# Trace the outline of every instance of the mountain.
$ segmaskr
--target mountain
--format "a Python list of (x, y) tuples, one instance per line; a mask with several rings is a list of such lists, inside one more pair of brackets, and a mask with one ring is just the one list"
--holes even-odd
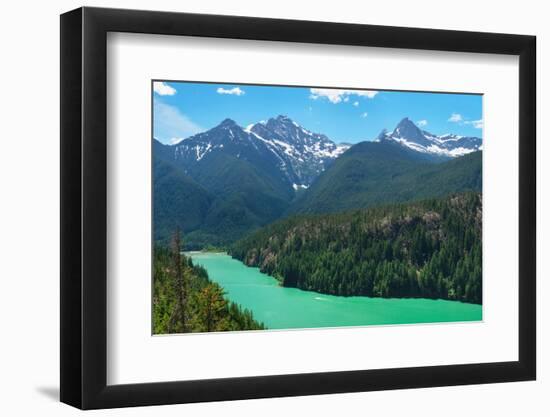
[(286, 198), (290, 198), (292, 194), (291, 186), (281, 171), (281, 165), (278, 156), (273, 153), (265, 143), (260, 142), (230, 119), (225, 119), (216, 127), (183, 140), (171, 147), (171, 158), (176, 165), (202, 185), (213, 192), (229, 192), (233, 190), (232, 185), (239, 187), (238, 183), (231, 183), (232, 179), (223, 177), (227, 174), (241, 178), (241, 176), (232, 172), (237, 167), (247, 170), (251, 170), (261, 177), (260, 181), (267, 183), (269, 188), (275, 189), (277, 193)]
[(285, 116), (281, 116), (247, 126), (245, 131), (252, 134), (254, 138), (268, 145), (273, 152), (277, 154), (285, 168), (285, 172), (294, 189), (307, 188), (318, 175), (325, 170), (326, 166), (351, 146), (346, 144), (337, 145), (325, 135), (311, 132)]
[(480, 304), (482, 296), (481, 264), (482, 200), (480, 193), (450, 194), (442, 199), (433, 199), (334, 214), (294, 216), (271, 224), (235, 243), (230, 250), (232, 256), (277, 278), (284, 286), (330, 294), (348, 296), (359, 295), (373, 297), (415, 297), (448, 299)]
[(200, 175), (201, 167), (208, 164), (206, 160), (212, 156), (221, 154), (244, 160), (256, 167), (269, 176), (282, 189), (286, 188), (289, 193), (301, 188), (307, 188), (319, 173), (325, 170), (326, 166), (349, 147), (348, 145), (337, 145), (324, 135), (311, 132), (289, 118), (283, 115), (248, 126), (244, 129), (230, 119), (225, 119), (216, 127), (183, 140), (172, 147), (173, 159), (185, 169), (191, 176)]
[(391, 133), (384, 130), (380, 133), (376, 140), (381, 142), (388, 141), (394, 142), (423, 155), (441, 159), (449, 159), (465, 155), (482, 149), (482, 139), (478, 137), (461, 136), (452, 134), (448, 134), (437, 136), (419, 128), (408, 118), (403, 118)]
[[(286, 211), (292, 200), (309, 186), (319, 173), (324, 171), (349, 146), (339, 146), (323, 135), (310, 132), (285, 116), (278, 116), (267, 121), (254, 124), (244, 129), (230, 119), (226, 119), (214, 128), (187, 138), (174, 145), (165, 145), (153, 139), (155, 191), (160, 197), (155, 197), (155, 238), (160, 241), (169, 237), (169, 226), (178, 225), (186, 235), (188, 247), (199, 247), (205, 244), (223, 245), (251, 231), (277, 219)], [(196, 191), (203, 211), (199, 222), (184, 219), (190, 212), (193, 219), (199, 219), (193, 207), (199, 207), (193, 195)], [(177, 176), (182, 180), (179, 186), (174, 183)], [(170, 176), (164, 172), (170, 166)], [(189, 187), (186, 193), (180, 188)]]
[(193, 230), (199, 228), (204, 222), (206, 215), (214, 200), (211, 194), (172, 164), (159, 159), (155, 159), (153, 168), (154, 172), (153, 185), (153, 217), (155, 240), (171, 235), (178, 226), (183, 230)]
[[(468, 190), (481, 190), (481, 152), (475, 152), (459, 157), (462, 148), (472, 145), (466, 140), (438, 139), (440, 148), (445, 147), (456, 157), (432, 153), (436, 137), (418, 129), (409, 119), (404, 119), (391, 134), (385, 133), (374, 142), (362, 142), (352, 146), (334, 143), (327, 136), (309, 131), (283, 115), (242, 128), (229, 118), (213, 128), (185, 139), (173, 145), (164, 145), (153, 138), (153, 147), (155, 240), (166, 240), (177, 226), (184, 232), (187, 248), (201, 248), (207, 245), (225, 246), (251, 232), (283, 217), (296, 213), (322, 213), (368, 207), (379, 204), (406, 201)], [(462, 146), (451, 149), (449, 145), (456, 142)]]
[(482, 179), (482, 152), (478, 151), (440, 163), (433, 163), (417, 157), (417, 153), (393, 141), (387, 140), (379, 142), (363, 142), (353, 146), (333, 163), (326, 171), (322, 173), (309, 189), (295, 200), (286, 214), (301, 213), (324, 213), (363, 208), (381, 204), (409, 201), (424, 198), (438, 197), (451, 193), (470, 190), (481, 191)]
[[(278, 180), (277, 176), (247, 158), (223, 152), (210, 152), (202, 157), (199, 164), (192, 164), (180, 154), (174, 152), (174, 147), (164, 145), (154, 139), (154, 161), (153, 166), (154, 188), (155, 240), (167, 240), (177, 225), (184, 232), (187, 248), (199, 248), (205, 245), (223, 245), (267, 223), (275, 220), (285, 211), (295, 192)], [(198, 206), (197, 200), (201, 201), (199, 217), (194, 208)], [(197, 220), (192, 222), (186, 217), (191, 217)], [(219, 142), (216, 146), (225, 145)]]

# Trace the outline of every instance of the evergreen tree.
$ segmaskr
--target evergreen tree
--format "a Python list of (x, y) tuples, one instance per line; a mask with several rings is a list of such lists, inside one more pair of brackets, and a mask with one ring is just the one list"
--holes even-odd
[(174, 290), (176, 297), (176, 305), (172, 313), (170, 324), (170, 330), (174, 332), (185, 332), (187, 323), (186, 286), (186, 282), (182, 263), (184, 258), (181, 255), (182, 240), (179, 226), (175, 231), (172, 238), (171, 247), (172, 264), (174, 279), (173, 278)]
[(179, 231), (175, 231), (170, 247), (156, 246), (153, 253), (153, 334), (199, 332), (237, 330), (260, 330), (266, 328), (263, 324), (256, 321), (250, 311), (241, 309), (239, 305), (230, 302), (225, 298), (223, 290), (218, 284), (210, 282), (207, 271), (203, 267), (196, 265), (180, 251), (182, 240)]
[(291, 217), (268, 226), (233, 245), (230, 252), (234, 257), (279, 279), (284, 286), (338, 295), (360, 295), (382, 297), (416, 297), (439, 298), (477, 303), (481, 303), (482, 286), (481, 267), (481, 193), (463, 193), (449, 196), (443, 199), (433, 199), (412, 203), (391, 205), (344, 213), (321, 215), (304, 215)]

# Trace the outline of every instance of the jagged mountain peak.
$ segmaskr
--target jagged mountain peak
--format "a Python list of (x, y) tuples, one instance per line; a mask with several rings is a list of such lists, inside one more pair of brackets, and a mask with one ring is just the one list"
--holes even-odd
[(424, 145), (426, 141), (425, 136), (420, 128), (413, 122), (407, 117), (406, 117), (400, 121), (394, 130), (392, 134), (397, 137), (411, 139)]
[(386, 139), (387, 133), (388, 135), (388, 131), (385, 127), (378, 135), (375, 140), (376, 142), (381, 141), (385, 139)]
[(411, 126), (417, 127), (416, 126), (408, 117), (404, 117), (397, 125), (396, 128)]
[(270, 118), (266, 121), (263, 121), (264, 126), (265, 125), (272, 123), (270, 124), (277, 124), (291, 126), (298, 127), (302, 127), (288, 116), (282, 114), (275, 117)]
[(276, 117), (268, 119), (267, 122), (262, 124), (265, 127), (272, 130), (285, 136), (288, 134), (292, 134), (298, 130), (300, 130), (304, 133), (312, 133), (305, 129), (286, 115), (280, 115)]
[(468, 137), (451, 134), (447, 134), (438, 136), (421, 129), (411, 120), (407, 116), (398, 123), (393, 131), (389, 132), (385, 129), (377, 136), (376, 141), (382, 141), (387, 140), (399, 143), (399, 144), (412, 150), (436, 157), (446, 159), (461, 156), (482, 149), (482, 139), (478, 137)]
[(239, 127), (235, 121), (229, 118), (227, 118), (223, 120), (217, 127), (223, 127), (227, 128), (234, 127)]
[(263, 164), (270, 169), (280, 171), (281, 178), (286, 178), (289, 188), (294, 189), (307, 188), (320, 173), (338, 156), (351, 146), (346, 144), (337, 144), (324, 135), (311, 132), (300, 125), (289, 117), (281, 114), (264, 121), (251, 124), (242, 129), (234, 120), (227, 118), (210, 130), (195, 135), (178, 143), (175, 148), (175, 155), (176, 159), (186, 160), (191, 165), (195, 163), (206, 163), (210, 155), (223, 154), (251, 162)]

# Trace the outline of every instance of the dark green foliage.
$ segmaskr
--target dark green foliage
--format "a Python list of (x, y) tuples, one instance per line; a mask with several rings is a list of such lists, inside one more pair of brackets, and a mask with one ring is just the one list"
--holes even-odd
[[(217, 154), (212, 156), (208, 155), (204, 158), (204, 164), (200, 166), (201, 172), (195, 174), (195, 178), (217, 196), (206, 214), (201, 230), (206, 233), (220, 237), (226, 243), (233, 241), (262, 226), (277, 219), (287, 207), (291, 197), (278, 187), (266, 174), (260, 173), (258, 168), (248, 162), (228, 155)], [(218, 245), (223, 242), (210, 242)]]
[(481, 191), (482, 179), (481, 169), (482, 165), (482, 152), (477, 152), (442, 163), (430, 163), (417, 157), (418, 152), (413, 152), (391, 142), (363, 142), (354, 146), (335, 161), (333, 165), (318, 178), (306, 193), (302, 194), (289, 209), (289, 213), (328, 213), (370, 207), (383, 204), (416, 200), (426, 198), (441, 197), (451, 193), (467, 191)]
[(285, 286), (343, 296), (360, 295), (378, 297), (413, 297), (438, 298), (476, 303), (482, 303), (482, 283), (481, 270), (482, 262), (481, 231), (482, 207), (481, 194), (472, 192), (448, 196), (443, 199), (432, 199), (413, 203), (392, 205), (351, 212), (335, 214), (295, 216), (270, 225), (233, 245), (231, 255), (250, 266), (258, 266), (262, 271), (274, 276)]
[(204, 187), (217, 195), (231, 195), (234, 193), (240, 193), (244, 190), (254, 190), (262, 192), (271, 197), (289, 201), (294, 194), (288, 190), (288, 186), (281, 179), (276, 176), (281, 174), (269, 171), (269, 167), (263, 166), (259, 163), (223, 153), (215, 153), (213, 154), (207, 154), (200, 162), (200, 164), (195, 164), (188, 168), (190, 175), (200, 184)]
[(153, 139), (154, 217), (154, 237), (156, 242), (166, 244), (172, 231), (178, 226), (185, 234), (185, 249), (201, 249), (206, 246), (226, 247), (244, 236), (287, 215), (299, 213), (328, 213), (370, 207), (383, 204), (443, 196), (453, 192), (460, 192), (468, 190), (481, 191), (481, 151), (438, 164), (428, 161), (418, 152), (414, 152), (391, 142), (364, 142), (355, 145), (328, 166), (310, 188), (295, 194), (281, 178), (276, 177), (281, 174), (268, 169), (271, 165), (251, 158), (237, 157), (228, 153), (209, 153), (196, 163), (174, 157), (172, 148)]
[(262, 171), (260, 167), (249, 161), (225, 154), (206, 155), (198, 164), (188, 167), (175, 160), (170, 160), (169, 147), (153, 139), (154, 217), (154, 237), (157, 242), (166, 243), (175, 227), (180, 227), (186, 236), (186, 249), (200, 249), (206, 245), (223, 246), (279, 218), (289, 205), (293, 195), (281, 182), (276, 180), (273, 173)]
[(174, 238), (174, 247), (170, 249), (164, 246), (155, 246), (153, 264), (153, 334), (245, 330), (256, 330), (265, 329), (264, 325), (255, 321), (250, 311), (226, 299), (224, 291), (218, 284), (211, 282), (205, 269), (193, 264), (192, 260), (175, 250), (178, 245)]
[(154, 234), (155, 240), (163, 240), (167, 242), (173, 230), (179, 228), (184, 231), (196, 229), (203, 224), (206, 214), (214, 199), (212, 195), (188, 176), (171, 164), (156, 158), (154, 162), (153, 195), (153, 206)]

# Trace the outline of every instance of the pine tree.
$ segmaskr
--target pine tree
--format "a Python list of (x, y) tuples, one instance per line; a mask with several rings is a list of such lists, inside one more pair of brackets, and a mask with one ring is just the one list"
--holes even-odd
[(170, 325), (170, 332), (185, 332), (187, 327), (186, 285), (183, 262), (184, 260), (181, 255), (182, 240), (179, 226), (174, 233), (171, 244), (171, 256), (172, 260), (174, 291), (176, 295), (176, 305), (172, 314)]
[(279, 279), (282, 285), (338, 295), (360, 295), (386, 297), (417, 297), (440, 298), (477, 303), (481, 303), (482, 285), (481, 268), (481, 195), (477, 193), (465, 193), (438, 200), (433, 199), (419, 202), (386, 206), (353, 212), (291, 217), (268, 226), (234, 244), (231, 250), (231, 255)]
[(197, 311), (195, 318), (196, 322), (195, 325), (199, 328), (206, 332), (217, 331), (229, 330), (229, 321), (226, 319), (229, 312), (227, 302), (224, 298), (224, 293), (221, 287), (215, 283), (210, 283), (201, 290), (197, 295), (196, 303)]

